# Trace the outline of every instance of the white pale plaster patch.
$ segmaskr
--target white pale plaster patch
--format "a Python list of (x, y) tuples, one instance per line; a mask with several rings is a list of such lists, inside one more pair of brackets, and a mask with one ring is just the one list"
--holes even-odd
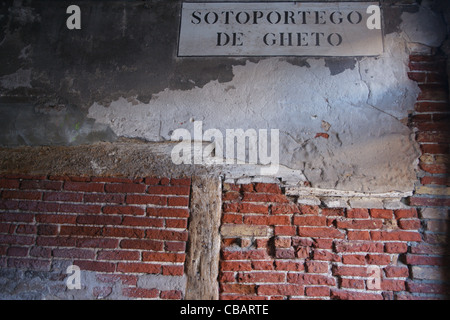
[[(408, 56), (405, 39), (396, 33), (385, 36), (385, 53), (378, 57), (368, 57), (358, 62), (356, 67), (332, 76), (323, 58), (311, 58), (307, 60), (309, 67), (292, 65), (281, 58), (270, 58), (233, 67), (234, 78), (225, 84), (213, 80), (201, 88), (197, 87), (187, 91), (166, 89), (155, 95), (148, 104), (141, 103), (134, 105), (125, 98), (118, 99), (108, 107), (95, 102), (90, 108), (88, 116), (103, 124), (110, 126), (116, 135), (156, 141), (169, 140), (174, 129), (185, 128), (193, 134), (193, 121), (203, 121), (203, 130), (218, 129), (225, 135), (226, 129), (280, 129), (280, 163), (289, 168), (302, 171), (314, 187), (377, 192), (402, 191), (412, 190), (416, 178), (414, 170), (418, 154), (415, 144), (410, 138), (411, 132), (400, 120), (408, 116), (408, 110), (413, 109), (418, 89), (416, 84), (407, 78), (407, 66)], [(325, 132), (322, 126), (323, 120), (330, 125), (324, 136), (316, 135)]]

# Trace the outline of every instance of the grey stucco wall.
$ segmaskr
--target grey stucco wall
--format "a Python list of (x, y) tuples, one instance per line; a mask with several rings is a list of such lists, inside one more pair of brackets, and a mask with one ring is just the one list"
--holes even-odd
[[(121, 137), (141, 139), (150, 142), (169, 141), (174, 130), (183, 127), (193, 132), (193, 121), (203, 121), (203, 129), (276, 129), (280, 129), (280, 164), (302, 172), (313, 187), (379, 192), (412, 190), (416, 177), (415, 168), (419, 153), (407, 121), (419, 91), (418, 86), (407, 77), (410, 44), (438, 48), (446, 38), (446, 26), (436, 1), (422, 1), (421, 6), (414, 1), (382, 1), (384, 32), (384, 53), (376, 57), (319, 58), (315, 57), (197, 58), (180, 58), (176, 56), (181, 1), (78, 1), (82, 14), (82, 30), (66, 29), (66, 7), (74, 3), (67, 1), (6, 1), (0, 7), (0, 60), (0, 144), (9, 147), (21, 145), (62, 145), (91, 144), (101, 141), (115, 141)], [(316, 135), (325, 132), (328, 138)]]

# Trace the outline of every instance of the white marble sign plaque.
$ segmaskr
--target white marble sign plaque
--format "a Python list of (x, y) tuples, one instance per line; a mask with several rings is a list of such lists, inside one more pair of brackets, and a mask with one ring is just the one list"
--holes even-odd
[(197, 3), (189, 2), (183, 3), (179, 39), (178, 56), (182, 57), (197, 56), (375, 56), (383, 53), (383, 43), (379, 2), (335, 2), (317, 3), (295, 2), (245, 2)]

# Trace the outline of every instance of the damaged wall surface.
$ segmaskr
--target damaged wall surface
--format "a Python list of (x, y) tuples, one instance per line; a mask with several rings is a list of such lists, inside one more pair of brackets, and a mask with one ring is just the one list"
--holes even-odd
[(69, 30), (65, 27), (67, 2), (11, 1), (2, 5), (2, 60), (8, 61), (0, 69), (1, 99), (1, 124), (0, 141), (3, 146), (92, 144), (102, 140), (112, 142), (121, 137), (141, 139), (150, 142), (169, 141), (174, 130), (182, 127), (193, 132), (193, 121), (203, 121), (203, 129), (276, 129), (280, 130), (280, 164), (294, 170), (301, 170), (313, 187), (376, 192), (412, 190), (418, 153), (407, 120), (419, 91), (417, 85), (407, 77), (409, 47), (412, 43), (439, 47), (446, 35), (443, 17), (429, 8), (407, 1), (398, 3), (382, 2), (383, 19), (385, 23), (384, 53), (378, 57), (320, 58), (308, 57), (266, 58), (180, 58), (176, 56), (180, 9), (180, 1), (131, 1), (123, 2), (93, 1), (81, 2), (82, 30)]
[[(0, 196), (0, 299), (225, 299), (446, 299), (450, 296), (449, 231), (450, 212), (449, 147), (449, 96), (448, 69), (450, 9), (446, 1), (380, 0), (384, 52), (378, 56), (322, 57), (314, 56), (177, 57), (182, 0), (78, 1), (11, 0), (0, 3)], [(211, 147), (210, 129), (224, 136), (230, 130), (259, 130), (279, 130), (279, 144), (272, 134), (269, 149), (278, 148), (278, 171), (271, 172), (266, 164), (251, 160), (252, 143), (248, 142), (245, 152), (222, 160), (218, 141), (212, 154), (196, 154)], [(82, 290), (70, 290), (66, 283), (68, 265), (82, 267)], [(67, 6), (77, 4), (81, 11), (81, 30), (66, 27)], [(173, 152), (187, 145), (191, 162), (176, 163)], [(368, 270), (378, 269), (380, 286), (373, 288)], [(187, 134), (193, 140), (181, 145), (175, 132)], [(299, 7), (305, 2), (339, 3), (340, 1), (294, 1)]]

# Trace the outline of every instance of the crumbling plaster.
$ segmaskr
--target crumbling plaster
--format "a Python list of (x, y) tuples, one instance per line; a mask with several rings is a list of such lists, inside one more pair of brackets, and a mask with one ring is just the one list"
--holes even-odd
[[(179, 1), (113, 2), (87, 2), (82, 30), (78, 34), (64, 29), (66, 14), (54, 14), (64, 9), (67, 3), (61, 0), (50, 8), (37, 1), (13, 1), (10, 7), (3, 7), (1, 50), (8, 50), (9, 62), (0, 69), (1, 119), (0, 143), (5, 146), (30, 145), (66, 145), (91, 144), (101, 141), (114, 141), (119, 137), (142, 139), (150, 143), (170, 140), (173, 131), (181, 127), (193, 131), (193, 121), (202, 121), (204, 130), (214, 128), (223, 132), (227, 129), (280, 129), (280, 162), (284, 167), (302, 171), (312, 187), (370, 192), (411, 191), (416, 178), (415, 169), (419, 153), (407, 121), (419, 91), (417, 85), (407, 78), (409, 45), (413, 43), (437, 48), (446, 38), (445, 25), (440, 14), (432, 11), (427, 0), (420, 5), (410, 0), (391, 5), (393, 1), (382, 1), (385, 28), (384, 53), (377, 57), (326, 58), (309, 57), (287, 58), (177, 58), (176, 51), (179, 11)], [(0, 56), (6, 61), (5, 51)]]

